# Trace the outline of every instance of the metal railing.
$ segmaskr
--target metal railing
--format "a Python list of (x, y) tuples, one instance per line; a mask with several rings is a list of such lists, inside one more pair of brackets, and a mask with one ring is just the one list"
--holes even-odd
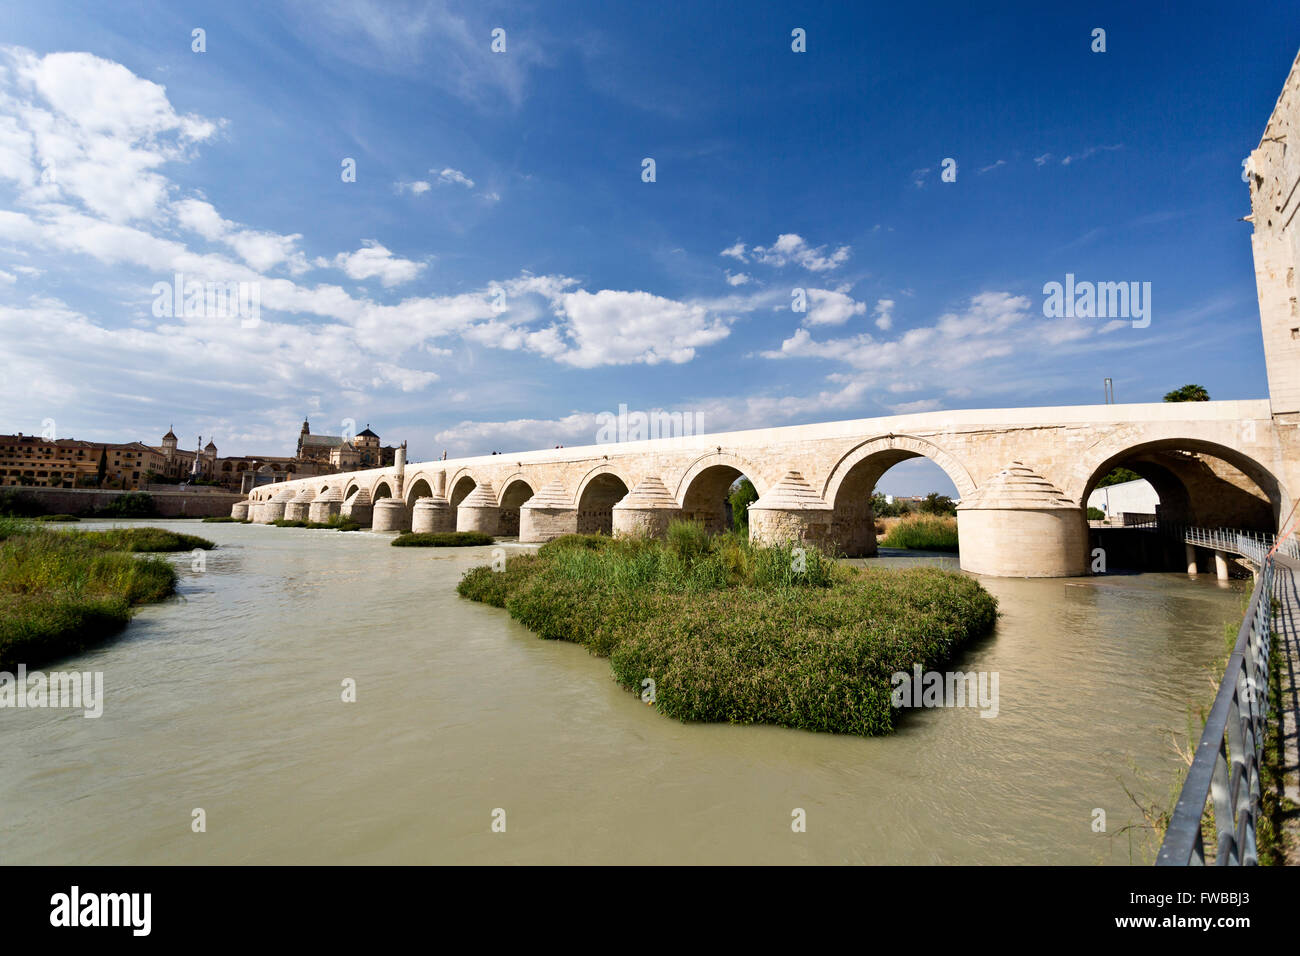
[[(1275, 540), (1265, 547), (1261, 537), (1237, 532), (1230, 549), (1259, 560), (1260, 569), (1242, 625), (1157, 858), (1157, 865), (1205, 865), (1202, 820), (1207, 804), (1212, 800), (1217, 838), (1214, 861), (1218, 865), (1257, 865), (1256, 823), (1260, 802), (1260, 767), (1269, 708), (1269, 662), (1271, 643), (1272, 592)], [(1229, 532), (1211, 532), (1192, 543), (1219, 548)]]
[(1243, 555), (1257, 565), (1262, 565), (1265, 555), (1274, 550), (1300, 561), (1300, 544), (1293, 535), (1285, 535), (1280, 539), (1272, 533), (1238, 529), (1197, 527), (1152, 520), (1147, 520), (1127, 527), (1139, 529), (1157, 530), (1166, 535), (1179, 538), (1185, 543), (1217, 550), (1234, 552)]

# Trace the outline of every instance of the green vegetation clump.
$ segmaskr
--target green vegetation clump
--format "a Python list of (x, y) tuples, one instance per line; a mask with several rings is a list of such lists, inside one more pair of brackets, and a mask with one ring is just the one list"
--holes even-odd
[(202, 519), (203, 523), (252, 523), (247, 519), (239, 519), (232, 516), (209, 516)]
[(1086, 511), (1087, 520), (1103, 520), (1107, 517), (1104, 511), (1098, 508), (1089, 506)]
[(36, 520), (43, 522), (54, 522), (59, 523), (78, 522), (81, 520), (78, 516), (67, 514), (52, 514), (39, 516)]
[(968, 642), (990, 630), (996, 618), (996, 600), (971, 578), (933, 568), (859, 570), (840, 563), (814, 548), (753, 546), (736, 533), (709, 538), (698, 525), (674, 523), (663, 541), (568, 535), (548, 543), (534, 555), (511, 557), (502, 572), (479, 566), (467, 572), (457, 587), (461, 596), (504, 609), (541, 638), (572, 641), (609, 660), (616, 680), (627, 689), (641, 695), (654, 683), (653, 705), (663, 713), (681, 720), (771, 724), (812, 730), (874, 735), (892, 731), (897, 714), (890, 701), (893, 673), (942, 667)]
[(743, 532), (748, 531), (748, 518), (747, 509), (759, 496), (751, 481), (746, 477), (742, 477), (731, 491), (728, 498), (732, 512), (733, 530)]
[(403, 547), (456, 547), (489, 545), (495, 542), (492, 536), (478, 532), (458, 532), (422, 533), (402, 532), (390, 543), (394, 546)]
[(957, 522), (955, 518), (936, 515), (918, 514), (907, 516), (892, 526), (880, 544), (885, 547), (905, 549), (956, 552), (958, 548)]
[(89, 534), (56, 531), (8, 518), (0, 518), (0, 606), (0, 670), (13, 671), (20, 662), (32, 667), (98, 644), (125, 626), (135, 606), (162, 599), (174, 592), (176, 572), (164, 558), (136, 557), (121, 550), (109, 550)]
[(1193, 401), (1197, 402), (1210, 401), (1210, 396), (1207, 389), (1197, 384), (1188, 384), (1166, 393), (1163, 399), (1166, 402), (1186, 402)]
[(131, 527), (86, 532), (78, 531), (64, 533), (82, 539), (91, 547), (109, 551), (138, 552), (169, 552), (190, 551), (196, 549), (208, 550), (217, 547), (213, 542), (200, 537), (153, 527)]
[(1130, 469), (1122, 467), (1118, 467), (1113, 469), (1106, 475), (1097, 482), (1096, 488), (1101, 488), (1136, 480), (1141, 480), (1141, 476)]
[[(362, 526), (349, 518), (338, 515), (334, 515), (326, 522), (315, 522), (300, 520), (276, 519), (270, 523), (277, 527), (316, 529), (320, 530), (355, 531), (360, 530)], [(252, 523), (250, 520), (242, 523)]]

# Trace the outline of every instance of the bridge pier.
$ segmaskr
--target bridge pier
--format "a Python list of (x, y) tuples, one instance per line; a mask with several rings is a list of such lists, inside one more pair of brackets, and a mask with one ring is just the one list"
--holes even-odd
[(1198, 573), (1198, 564), (1195, 546), (1189, 543), (1185, 545), (1185, 556), (1188, 576), (1196, 576)]
[(491, 484), (488, 480), (475, 485), (473, 490), (458, 505), (456, 517), (456, 532), (478, 532), (490, 535), (498, 534), (500, 510)]
[(268, 524), (284, 518), (287, 504), (295, 498), (295, 492), (291, 489), (287, 488), (272, 497), (270, 501), (265, 503), (260, 513), (259, 522)]
[(543, 543), (566, 534), (578, 533), (578, 513), (559, 481), (555, 479), (521, 505), (520, 512), (519, 543)]
[(361, 488), (357, 493), (343, 503), (340, 510), (340, 515), (345, 518), (365, 527), (371, 526), (373, 519), (373, 507), (369, 491)]
[(418, 498), (413, 507), (410, 528), (414, 533), (440, 533), (451, 532), (456, 529), (456, 519), (446, 498), (439, 496)]
[(412, 518), (410, 510), (401, 499), (390, 497), (384, 497), (375, 502), (372, 507), (372, 530), (377, 532), (404, 531), (412, 530)]
[(231, 517), (237, 520), (243, 521), (248, 519), (249, 510), (251, 502), (246, 500), (237, 502), (232, 506)]
[(1087, 572), (1088, 534), (1085, 512), (1062, 494), (1055, 486), (1017, 460), (993, 477), (975, 493), (958, 506), (959, 557), (961, 569), (974, 573), (1005, 577), (1079, 577)]
[(286, 504), (284, 514), (285, 520), (296, 521), (307, 521), (310, 505), (314, 497), (309, 488), (304, 487), (302, 491)]
[(833, 510), (804, 479), (800, 472), (788, 471), (784, 477), (765, 494), (751, 504), (748, 510), (749, 536), (752, 543), (773, 545), (793, 542), (810, 545), (828, 550), (832, 549), (831, 533)]
[(332, 519), (340, 514), (343, 496), (342, 491), (336, 488), (329, 488), (316, 496), (309, 506), (309, 516), (308, 520), (314, 523), (327, 523)]
[(1217, 580), (1224, 581), (1229, 580), (1229, 572), (1228, 561), (1226, 552), (1216, 549), (1213, 553), (1216, 576)]
[(614, 537), (663, 537), (671, 521), (680, 517), (682, 513), (681, 507), (658, 476), (643, 478), (629, 494), (612, 506), (612, 529)]

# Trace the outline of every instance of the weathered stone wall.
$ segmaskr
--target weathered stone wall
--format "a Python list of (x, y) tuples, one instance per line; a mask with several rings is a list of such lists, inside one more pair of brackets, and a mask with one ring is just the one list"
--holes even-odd
[[(72, 489), (25, 487), (15, 487), (8, 490), (31, 498), (49, 514), (71, 514), (84, 515), (108, 507), (110, 503), (126, 494), (139, 494), (134, 492), (87, 489)], [(246, 500), (243, 495), (225, 492), (189, 493), (174, 491), (148, 492), (158, 517), (205, 517), (229, 515), (234, 504)]]

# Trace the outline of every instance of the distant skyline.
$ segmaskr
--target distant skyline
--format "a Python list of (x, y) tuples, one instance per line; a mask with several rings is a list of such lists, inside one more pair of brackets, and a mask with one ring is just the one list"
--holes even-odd
[[(1242, 161), (1257, 143), (1300, 42), (1294, 3), (1259, 2), (1249, 16), (1198, 4), (1093, 4), (1086, 14), (1015, 2), (993, 12), (956, 3), (868, 11), (842, 4), (513, 4), (356, 0), (195, 3), (18, 3), (7, 4), (0, 55), (0, 431), (39, 434), (50, 419), (62, 438), (155, 443), (166, 430), (214, 440), (223, 455), (291, 455), (305, 413), (320, 434), (369, 423), (388, 445), (408, 441), (411, 460), (595, 443), (602, 417), (619, 409), (679, 411), (712, 432), (947, 409), (1101, 403), (1107, 376), (1120, 403), (1155, 401), (1184, 383), (1203, 384), (1216, 400), (1266, 397)], [(1045, 284), (1138, 282), (1150, 322), (1045, 315)], [(187, 281), (245, 284), (240, 314), (192, 315), (158, 289)], [(878, 490), (902, 495), (955, 491), (939, 469), (922, 460), (892, 468)], [(1094, 29), (1105, 29), (1106, 52), (1092, 52)], [(794, 29), (805, 31), (806, 53), (791, 50)]]

